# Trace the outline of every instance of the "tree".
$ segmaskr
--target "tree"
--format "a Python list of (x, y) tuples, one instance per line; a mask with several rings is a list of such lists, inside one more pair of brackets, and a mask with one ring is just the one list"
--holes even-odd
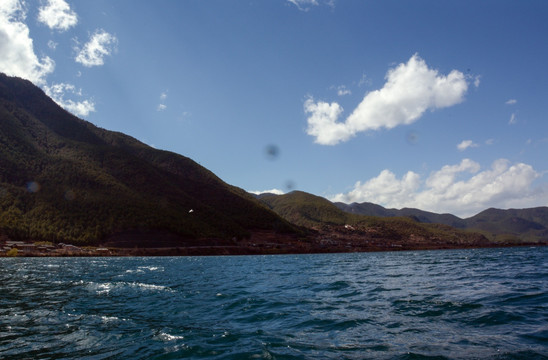
[(18, 254), (18, 250), (17, 248), (13, 248), (11, 249), (5, 254), (9, 257), (16, 257)]

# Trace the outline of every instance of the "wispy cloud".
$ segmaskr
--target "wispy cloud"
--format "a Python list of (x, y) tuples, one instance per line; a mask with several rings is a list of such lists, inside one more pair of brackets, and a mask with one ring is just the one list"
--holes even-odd
[(510, 99), (506, 101), (505, 104), (510, 105), (516, 104), (517, 102), (517, 100), (515, 99)]
[(513, 125), (517, 123), (516, 113), (512, 113), (510, 119), (508, 123), (509, 125)]
[(55, 62), (50, 58), (46, 56), (39, 59), (34, 50), (33, 45), (33, 41), (29, 36), (29, 28), (24, 22), (26, 18), (24, 4), (18, 0), (2, 0), (0, 3), (0, 70), (8, 75), (21, 77), (29, 80), (38, 85), (43, 85), (48, 74), (53, 73), (55, 66)]
[(296, 6), (299, 10), (304, 11), (308, 11), (313, 6), (318, 6), (319, 4), (317, 0), (286, 0), (288, 1)]
[(471, 140), (464, 140), (456, 146), (459, 151), (463, 151), (469, 148), (478, 147), (479, 145), (475, 143)]
[(462, 72), (455, 70), (451, 71), (447, 76), (440, 75), (437, 70), (428, 68), (424, 61), (416, 53), (409, 60), (388, 71), (383, 88), (368, 93), (357, 107), (343, 123), (338, 120), (344, 109), (336, 102), (329, 103), (321, 101), (316, 101), (311, 97), (304, 102), (304, 109), (308, 116), (308, 121), (307, 133), (316, 138), (315, 142), (324, 145), (334, 145), (342, 141), (346, 141), (360, 132), (384, 128), (390, 129), (400, 125), (411, 124), (421, 117), (425, 111), (452, 106), (463, 101), (468, 87), (466, 77)]
[(352, 94), (351, 90), (347, 89), (345, 85), (341, 85), (337, 87), (337, 95), (339, 96), (343, 96)]
[(47, 3), (39, 8), (38, 21), (55, 30), (61, 31), (65, 31), (74, 26), (78, 23), (78, 19), (77, 15), (64, 0), (48, 0)]
[(372, 83), (371, 79), (366, 75), (368, 74), (363, 73), (362, 76), (358, 82), (358, 86), (361, 87), (365, 85), (370, 86)]
[(61, 83), (50, 86), (44, 86), (45, 93), (52, 98), (55, 102), (68, 111), (78, 116), (85, 117), (89, 115), (90, 113), (95, 111), (95, 105), (93, 101), (87, 99), (76, 101), (66, 97), (82, 97), (82, 93), (80, 89), (77, 90), (74, 85), (65, 83)]
[(162, 92), (160, 96), (160, 102), (157, 107), (157, 111), (163, 111), (167, 109), (167, 104), (166, 106), (165, 102), (167, 98), (167, 92)]
[(324, 4), (332, 8), (336, 7), (335, 6), (335, 0), (286, 0), (290, 3), (294, 5), (300, 10), (305, 12), (309, 11), (312, 7), (317, 6), (318, 6), (323, 3)]
[(443, 166), (440, 170), (432, 172), (424, 181), (419, 174), (409, 170), (400, 180), (389, 170), (384, 170), (377, 176), (363, 183), (358, 181), (350, 192), (334, 195), (329, 199), (346, 203), (359, 202), (372, 202), (390, 208), (397, 208), (410, 207), (441, 213), (449, 212), (458, 216), (470, 216), (490, 207), (506, 208), (513, 207), (532, 207), (548, 203), (548, 189), (534, 188), (532, 183), (542, 175), (531, 166), (523, 163), (511, 164), (507, 159), (499, 159), (493, 162), (491, 168), (483, 170), (479, 164), (469, 159), (464, 159), (459, 164)]
[(90, 38), (88, 42), (78, 51), (75, 61), (78, 62), (87, 67), (98, 66), (104, 65), (104, 58), (110, 55), (116, 48), (118, 41), (116, 37), (102, 29), (98, 29)]

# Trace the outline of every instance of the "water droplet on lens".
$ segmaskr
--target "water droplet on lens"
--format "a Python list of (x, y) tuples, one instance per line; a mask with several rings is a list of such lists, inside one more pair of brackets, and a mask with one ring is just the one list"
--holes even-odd
[(286, 180), (285, 187), (287, 191), (293, 191), (291, 190), (295, 189), (296, 185), (295, 184), (292, 180), (288, 180), (287, 182)]
[(34, 181), (32, 181), (27, 183), (27, 190), (30, 192), (35, 193), (39, 191), (40, 189), (40, 184)]
[(67, 201), (71, 201), (75, 199), (76, 196), (74, 191), (70, 189), (65, 192), (64, 196)]
[(414, 131), (409, 131), (406, 136), (406, 138), (407, 142), (411, 145), (413, 145), (417, 144), (418, 140), (418, 134)]
[(280, 152), (279, 147), (273, 144), (269, 144), (271, 145), (266, 146), (265, 150), (265, 154), (268, 159), (271, 160), (275, 160), (279, 155)]

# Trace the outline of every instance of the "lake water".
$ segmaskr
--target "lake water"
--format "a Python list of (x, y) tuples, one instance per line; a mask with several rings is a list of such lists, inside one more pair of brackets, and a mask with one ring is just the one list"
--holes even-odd
[(264, 256), (135, 258), (0, 258), (0, 359), (7, 359), (304, 359), (548, 359), (548, 247), (376, 253)]

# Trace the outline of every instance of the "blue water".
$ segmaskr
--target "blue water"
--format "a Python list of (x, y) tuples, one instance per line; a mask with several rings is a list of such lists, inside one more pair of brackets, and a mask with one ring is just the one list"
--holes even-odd
[(548, 248), (523, 248), (409, 252), (265, 256), (137, 258), (0, 258), (0, 359), (7, 359), (276, 359), (548, 359)]

